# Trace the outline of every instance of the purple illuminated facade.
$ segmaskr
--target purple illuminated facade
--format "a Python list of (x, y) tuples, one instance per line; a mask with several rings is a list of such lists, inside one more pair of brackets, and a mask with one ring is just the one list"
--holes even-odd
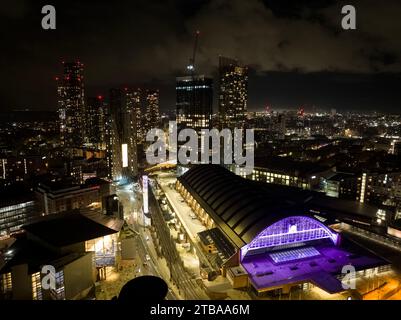
[(288, 293), (292, 284), (309, 283), (320, 288), (329, 293), (336, 293), (344, 291), (341, 280), (337, 277), (342, 275), (342, 268), (346, 265), (352, 265), (358, 271), (375, 268), (388, 263), (375, 256), (370, 254), (358, 247), (349, 244), (345, 247), (340, 244), (340, 235), (312, 217), (304, 216), (291, 216), (282, 219), (270, 225), (261, 232), (249, 243), (241, 248), (241, 265), (246, 270), (252, 287), (259, 293), (280, 289), (283, 293)]
[(241, 261), (247, 254), (256, 253), (260, 253), (268, 250), (269, 248), (290, 246), (320, 239), (330, 239), (336, 246), (339, 239), (339, 235), (314, 218), (303, 216), (292, 216), (283, 219), (271, 225), (265, 229), (248, 244), (241, 248)]

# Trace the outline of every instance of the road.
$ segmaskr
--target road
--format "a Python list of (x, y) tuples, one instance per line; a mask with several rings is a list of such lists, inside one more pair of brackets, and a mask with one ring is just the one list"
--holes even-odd
[[(137, 260), (140, 265), (142, 265), (139, 275), (149, 274), (158, 276), (164, 279), (170, 288), (169, 292), (168, 299), (184, 299), (195, 300), (208, 299), (207, 295), (200, 287), (195, 278), (187, 272), (177, 250), (174, 239), (171, 238), (168, 227), (165, 222), (159, 205), (149, 185), (149, 208), (152, 219), (152, 224), (155, 231), (152, 235), (149, 229), (144, 227), (144, 217), (142, 211), (142, 196), (140, 191), (133, 191), (132, 185), (117, 188), (117, 194), (124, 210), (124, 217), (128, 224), (137, 234), (135, 243), (138, 254)], [(149, 262), (145, 257), (150, 257)], [(143, 266), (145, 261), (145, 268)]]
[[(124, 186), (117, 189), (117, 194), (124, 210), (124, 216), (129, 226), (137, 235), (135, 238), (136, 257), (135, 258), (136, 263), (135, 276), (144, 275), (154, 275), (162, 278), (169, 284), (169, 291), (167, 297), (168, 300), (173, 300), (181, 298), (174, 287), (169, 283), (167, 275), (166, 267), (160, 259), (157, 259), (157, 256), (152, 239), (148, 231), (144, 228), (142, 223), (143, 219), (141, 212), (142, 200), (140, 195), (132, 190), (132, 185)], [(150, 260), (147, 259), (149, 256)]]

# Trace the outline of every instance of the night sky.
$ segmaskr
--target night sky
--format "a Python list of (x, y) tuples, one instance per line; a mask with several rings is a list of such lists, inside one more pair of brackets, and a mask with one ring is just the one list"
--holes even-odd
[[(201, 31), (197, 61), (197, 72), (217, 77), (218, 54), (238, 58), (250, 67), (249, 94), (249, 110), (261, 110), (267, 105), (276, 108), (306, 106), (307, 111), (313, 106), (325, 109), (383, 111), (400, 112), (401, 105), (401, 0), (330, 1), (320, 0), (309, 1), (295, 0), (152, 0), (106, 1), (6, 0), (0, 7), (0, 31), (2, 43), (0, 54), (1, 79), (0, 90), (0, 111), (24, 108), (36, 110), (56, 110), (56, 84), (53, 78), (62, 72), (61, 60), (80, 59), (85, 65), (87, 95), (107, 94), (109, 87), (145, 84), (161, 87), (161, 109), (173, 109), (175, 104), (174, 76), (182, 75), (192, 53), (193, 35), (197, 29)], [(357, 30), (346, 31), (341, 28), (341, 6), (352, 3), (357, 9)], [(41, 25), (41, 7), (46, 4), (55, 5), (57, 12), (57, 30), (42, 30)]]

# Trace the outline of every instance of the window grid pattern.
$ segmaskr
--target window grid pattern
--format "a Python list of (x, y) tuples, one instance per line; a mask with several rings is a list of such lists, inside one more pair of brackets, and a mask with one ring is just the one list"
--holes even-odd
[(318, 256), (320, 255), (319, 251), (312, 247), (308, 247), (304, 248), (300, 248), (292, 250), (279, 252), (270, 254), (270, 256), (275, 263), (279, 263), (291, 261), (308, 258)]
[(41, 277), (41, 276), (39, 272), (32, 274), (32, 288), (33, 300), (43, 300), (42, 290)]
[(0, 277), (0, 294), (1, 294), (5, 295), (10, 293), (11, 291), (12, 293), (12, 277), (10, 272), (8, 273), (2, 274)]
[(52, 299), (57, 300), (65, 300), (65, 296), (64, 277), (64, 273), (62, 269), (61, 271), (57, 272), (56, 275), (56, 290), (52, 290), (51, 293)]

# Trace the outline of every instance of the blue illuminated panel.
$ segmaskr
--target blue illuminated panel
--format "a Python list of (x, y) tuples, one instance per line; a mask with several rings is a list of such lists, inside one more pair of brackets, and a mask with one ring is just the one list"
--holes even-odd
[(291, 261), (307, 258), (318, 256), (320, 255), (319, 251), (312, 247), (307, 247), (305, 248), (301, 248), (290, 250), (279, 252), (269, 254), (270, 258), (276, 263), (279, 263)]

